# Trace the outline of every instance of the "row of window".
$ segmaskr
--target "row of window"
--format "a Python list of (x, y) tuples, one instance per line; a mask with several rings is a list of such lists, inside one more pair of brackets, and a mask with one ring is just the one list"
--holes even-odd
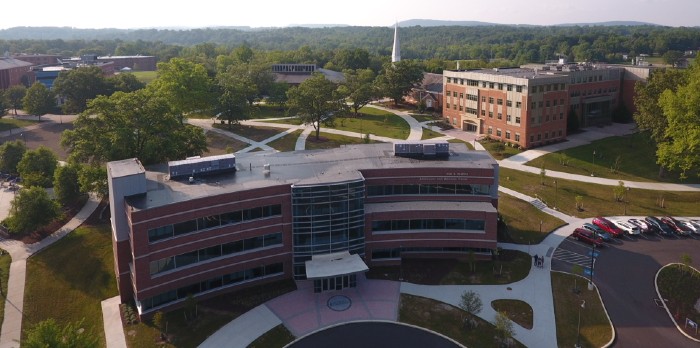
[(208, 247), (150, 262), (150, 272), (151, 276), (164, 272), (202, 262), (222, 257), (271, 246), (278, 245), (282, 245), (282, 232), (274, 233), (241, 240)]
[(283, 263), (278, 263), (269, 265), (256, 267), (249, 269), (219, 276), (200, 282), (163, 293), (140, 301), (140, 307), (142, 313), (153, 308), (161, 306), (179, 300), (185, 299), (189, 296), (216, 289), (231, 286), (267, 276), (283, 274)]
[(602, 75), (599, 75), (595, 76), (588, 76), (588, 78), (580, 76), (572, 76), (570, 80), (571, 85), (572, 84), (581, 83), (586, 83), (603, 81), (603, 77)]
[(565, 105), (564, 100), (564, 99), (555, 100), (551, 100), (550, 104), (550, 100), (535, 102), (536, 101), (531, 102), (531, 109), (535, 109), (540, 108), (554, 106), (560, 105), (563, 106)]
[[(532, 116), (531, 119), (532, 126), (535, 126), (537, 124), (542, 123), (542, 116), (541, 114), (536, 116)], [(544, 122), (549, 122), (550, 120), (550, 114), (549, 113), (545, 114), (545, 118)], [(564, 113), (560, 111), (558, 120), (563, 120), (564, 118)], [(551, 115), (551, 119), (552, 121), (556, 121), (557, 120), (557, 116), (555, 115)], [(537, 121), (537, 123), (534, 122)]]
[[(492, 97), (488, 97), (488, 104), (494, 104), (494, 100), (497, 105), (503, 105), (504, 101), (502, 98), (495, 99)], [(478, 101), (477, 95), (467, 94), (467, 100)], [(464, 98), (464, 93), (459, 93), (459, 97), (457, 92), (453, 90), (452, 96), (456, 98)], [(513, 106), (513, 102), (510, 100), (506, 100), (506, 106), (511, 107)], [(521, 102), (516, 102), (515, 105), (516, 109), (521, 107)], [(482, 96), (481, 101), (486, 103), (487, 99), (487, 96)], [(446, 91), (446, 95), (449, 97), (450, 95), (450, 91)], [(563, 104), (563, 98), (562, 101)]]
[(404, 195), (432, 195), (436, 194), (453, 195), (488, 195), (490, 192), (490, 185), (483, 185), (477, 184), (473, 185), (467, 184), (427, 184), (413, 185), (410, 184), (406, 185), (374, 185), (366, 187), (368, 196), (381, 196)]
[(148, 230), (148, 236), (149, 242), (153, 242), (199, 231), (258, 219), (281, 215), (281, 205), (276, 205), (264, 206), (218, 214), (204, 217), (164, 226)]
[(485, 223), (484, 220), (450, 219), (412, 219), (408, 220), (380, 220), (372, 222), (372, 232), (393, 231), (420, 230), (474, 230), (483, 231), (485, 227)]
[(550, 84), (535, 86), (531, 86), (530, 91), (532, 94), (536, 93), (540, 93), (554, 91), (562, 90), (563, 92), (565, 89), (565, 84), (561, 83), (559, 84)]
[[(507, 130), (505, 133), (505, 139), (511, 139), (511, 131)], [(499, 127), (496, 130), (496, 136), (498, 137), (502, 137), (502, 131)], [(514, 141), (519, 142), (520, 140), (520, 135), (519, 133), (515, 133)], [(493, 135), (493, 129), (490, 125), (488, 128), (488, 132), (486, 132), (490, 135)]]
[[(520, 116), (516, 116), (515, 118), (515, 122), (516, 124), (520, 124), (521, 122), (521, 118)], [(508, 122), (512, 122), (512, 116), (510, 115), (506, 115), (506, 121)], [(497, 113), (497, 118), (498, 120), (502, 120), (503, 116), (502, 113)], [(488, 114), (489, 118), (493, 118), (494, 114), (493, 112), (489, 112)], [(482, 116), (485, 116), (485, 110), (482, 110)]]
[(595, 89), (591, 90), (573, 90), (570, 92), (570, 96), (573, 97), (583, 96), (596, 94), (600, 95), (600, 94), (615, 93), (617, 90), (617, 88), (613, 87), (609, 89), (605, 88), (600, 89), (602, 88), (597, 89), (597, 92)]
[(511, 91), (515, 90), (516, 92), (521, 93), (524, 86), (517, 85), (498, 83), (459, 78), (446, 77), (447, 84), (452, 83), (464, 85), (466, 80), (466, 85), (476, 87), (478, 87), (480, 84), (482, 88), (486, 88)]
[[(549, 132), (545, 132), (544, 135), (544, 139), (548, 139), (552, 138), (553, 139), (557, 137), (557, 132), (553, 131), (551, 133), (551, 136)], [(542, 140), (542, 133), (538, 133), (536, 136), (536, 140), (538, 141)], [(534, 142), (535, 140), (535, 135), (531, 135), (530, 138), (530, 142)], [(563, 136), (563, 132), (564, 131), (560, 130), (558, 132), (558, 136), (561, 137)]]
[(441, 252), (464, 253), (489, 254), (493, 251), (491, 249), (483, 248), (453, 247), (415, 247), (411, 248), (403, 247), (405, 248), (376, 249), (372, 251), (372, 260), (391, 259), (397, 259), (401, 258), (401, 252), (409, 253), (414, 252), (432, 253)]

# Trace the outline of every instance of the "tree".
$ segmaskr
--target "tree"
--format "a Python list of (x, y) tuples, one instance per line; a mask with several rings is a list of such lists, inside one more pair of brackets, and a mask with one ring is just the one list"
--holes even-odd
[(267, 103), (280, 107), (284, 107), (287, 101), (287, 92), (290, 86), (286, 83), (280, 82), (282, 83), (274, 82), (270, 87), (268, 94)]
[(583, 196), (579, 195), (575, 196), (576, 209), (579, 211), (582, 211), (583, 209)]
[(130, 73), (120, 73), (111, 77), (107, 78), (107, 82), (110, 86), (109, 89), (113, 91), (132, 92), (145, 87), (146, 86), (144, 83), (137, 79), (135, 75)]
[(663, 141), (658, 142), (657, 157), (657, 163), (668, 169), (680, 171), (680, 178), (686, 178), (689, 173), (694, 173), (700, 178), (700, 64), (696, 61), (687, 74), (687, 80), (679, 85), (675, 91), (668, 89), (662, 93), (659, 102), (668, 126), (663, 133)]
[(6, 115), (9, 107), (9, 103), (5, 97), (4, 93), (0, 93), (0, 117), (2, 117)]
[(499, 338), (501, 342), (506, 343), (512, 339), (515, 334), (512, 321), (508, 318), (507, 313), (498, 311), (496, 315), (494, 324)]
[(639, 83), (635, 85), (635, 92), (634, 103), (637, 111), (633, 116), (636, 123), (640, 130), (649, 131), (652, 140), (658, 144), (666, 140), (667, 135), (666, 132), (668, 125), (667, 117), (659, 104), (661, 94), (666, 90), (675, 91), (678, 86), (686, 83), (688, 79), (684, 71), (673, 69), (666, 69), (664, 70), (654, 70), (648, 80), (646, 84)]
[(23, 107), (27, 113), (39, 116), (50, 113), (55, 109), (56, 105), (54, 94), (45, 86), (39, 82), (35, 82), (28, 90), (22, 101)]
[(51, 199), (46, 191), (42, 187), (33, 186), (21, 189), (11, 202), (11, 207), (9, 216), (3, 221), (11, 233), (27, 233), (47, 224), (57, 217), (59, 213), (59, 208), (57, 203)]
[(76, 201), (81, 194), (79, 180), (79, 175), (78, 175), (80, 167), (75, 164), (60, 166), (55, 170), (53, 183), (55, 198), (62, 204), (67, 205)]
[(619, 202), (623, 200), (626, 189), (626, 188), (623, 181), (619, 181), (617, 186), (613, 186), (613, 191), (615, 200)]
[(61, 144), (70, 150), (69, 160), (83, 163), (100, 164), (110, 161), (137, 157), (145, 164), (158, 163), (167, 160), (184, 158), (188, 156), (200, 155), (207, 145), (202, 130), (180, 124), (165, 99), (156, 94), (151, 89), (147, 88), (128, 93), (117, 92), (110, 96), (100, 96), (89, 102), (87, 110), (74, 121), (74, 129), (65, 131), (62, 136)]
[(384, 65), (383, 72), (378, 78), (378, 84), (383, 95), (393, 99), (397, 106), (404, 96), (408, 95), (413, 88), (423, 79), (423, 74), (422, 67), (416, 62), (409, 60), (404, 60), (394, 63), (388, 63)]
[(364, 69), (360, 70), (347, 70), (343, 71), (345, 77), (345, 81), (339, 88), (342, 94), (346, 95), (352, 104), (351, 107), (356, 117), (359, 113), (359, 109), (366, 105), (376, 97), (378, 93), (374, 84), (375, 76), (374, 72), (369, 69)]
[(108, 188), (106, 167), (104, 165), (96, 164), (81, 164), (78, 173), (78, 181), (81, 192), (91, 192), (97, 194), (98, 197), (103, 198), (108, 197)]
[(14, 109), (14, 115), (17, 115), (17, 109), (22, 107), (22, 102), (27, 92), (27, 88), (22, 85), (16, 85), (7, 89), (4, 93), (5, 98), (9, 104), (9, 108), (10, 107)]
[(0, 147), (0, 171), (7, 173), (17, 173), (17, 164), (20, 162), (26, 151), (26, 147), (23, 141), (19, 140), (4, 142)]
[(101, 68), (94, 66), (89, 67), (82, 67), (75, 69), (61, 72), (56, 80), (54, 81), (53, 88), (56, 94), (65, 97), (65, 102), (62, 108), (65, 113), (79, 113), (85, 111), (88, 101), (93, 99), (100, 95), (110, 95), (112, 92), (110, 84), (104, 76)]
[(312, 77), (304, 81), (297, 87), (291, 87), (287, 93), (288, 99), (287, 104), (291, 112), (296, 112), (300, 120), (305, 124), (312, 124), (316, 132), (316, 139), (319, 140), (320, 136), (321, 123), (331, 121), (335, 114), (345, 109), (343, 97), (334, 83), (326, 79), (324, 75), (316, 72)]
[(665, 52), (662, 56), (663, 59), (665, 63), (673, 66), (683, 57), (684, 53), (680, 51), (674, 50), (670, 50)]
[(34, 150), (26, 151), (17, 166), (17, 170), (22, 179), (22, 183), (26, 186), (31, 186), (50, 187), (53, 182), (54, 175), (58, 162), (56, 155), (48, 148), (44, 146), (41, 146)]
[(241, 76), (237, 70), (231, 69), (235, 66), (229, 66), (226, 72), (217, 74), (217, 85), (219, 92), (217, 110), (217, 114), (219, 119), (228, 121), (229, 129), (232, 123), (237, 123), (241, 120), (248, 119), (251, 113), (252, 108), (248, 102), (247, 96), (255, 93), (255, 87), (249, 84), (245, 76)]
[(165, 99), (179, 119), (180, 123), (184, 122), (184, 115), (191, 112), (207, 110), (211, 108), (213, 97), (213, 84), (204, 65), (191, 62), (182, 58), (175, 58), (167, 62), (158, 63), (158, 76), (149, 86)]
[(482, 302), (479, 295), (476, 292), (469, 290), (462, 292), (461, 298), (459, 304), (459, 308), (471, 314), (476, 315), (481, 312), (482, 308)]
[(74, 324), (70, 323), (63, 327), (58, 326), (60, 325), (52, 318), (40, 322), (35, 326), (30, 329), (26, 330), (26, 339), (22, 341), (22, 347), (31, 348), (44, 348), (48, 347), (55, 348), (89, 348), (98, 346), (98, 341), (97, 336), (91, 334), (83, 331), (83, 321)]

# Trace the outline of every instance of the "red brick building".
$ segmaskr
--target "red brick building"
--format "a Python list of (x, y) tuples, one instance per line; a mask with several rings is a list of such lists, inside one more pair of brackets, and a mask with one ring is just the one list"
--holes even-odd
[(61, 56), (57, 55), (41, 54), (19, 54), (12, 57), (30, 63), (34, 66), (41, 65), (55, 65), (60, 63)]
[(23, 76), (27, 75), (32, 64), (28, 62), (8, 57), (0, 57), (0, 90), (5, 90), (12, 86), (21, 84)]
[[(205, 297), (253, 285), (291, 278), (301, 281), (313, 281), (315, 291), (338, 290), (356, 285), (356, 274), (376, 265), (398, 264), (405, 257), (464, 258), (472, 251), (479, 257), (489, 257), (497, 241), (498, 164), (485, 151), (468, 151), (464, 145), (443, 143), (451, 155), (443, 158), (395, 156), (391, 144), (357, 145), (328, 150), (279, 153), (263, 152), (192, 159), (198, 169), (186, 169), (183, 181), (175, 178), (172, 161), (169, 169), (146, 171), (137, 159), (109, 162), (108, 168), (115, 268), (122, 302), (134, 300), (141, 315), (178, 306), (190, 295)], [(327, 255), (344, 255), (352, 265), (344, 269), (328, 268)], [(200, 171), (216, 170), (219, 174), (203, 175)]]

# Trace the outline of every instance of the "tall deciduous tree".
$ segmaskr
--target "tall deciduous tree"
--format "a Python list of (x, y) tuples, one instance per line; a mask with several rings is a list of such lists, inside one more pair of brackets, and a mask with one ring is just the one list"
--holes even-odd
[(34, 186), (49, 187), (53, 184), (54, 173), (58, 164), (58, 161), (56, 156), (48, 147), (41, 146), (34, 150), (30, 150), (25, 153), (20, 161), (17, 165), (17, 170), (22, 178), (22, 183), (26, 186)]
[(660, 98), (659, 103), (668, 124), (663, 137), (665, 141), (658, 143), (657, 160), (660, 165), (666, 168), (679, 171), (682, 178), (686, 177), (688, 173), (696, 173), (700, 178), (700, 63), (696, 62), (688, 72), (686, 81), (679, 85), (675, 91), (669, 89), (663, 92)]
[(109, 84), (112, 91), (131, 92), (144, 88), (146, 86), (144, 83), (137, 79), (135, 75), (130, 73), (120, 73), (107, 79), (107, 83)]
[(19, 140), (4, 142), (0, 147), (0, 171), (7, 173), (17, 173), (17, 164), (20, 162), (26, 151), (26, 147), (23, 141)]
[(108, 188), (106, 167), (101, 164), (80, 164), (80, 168), (78, 174), (78, 180), (81, 192), (89, 192), (97, 194), (100, 198), (104, 198), (108, 196)]
[(666, 131), (668, 124), (667, 117), (664, 113), (659, 103), (659, 99), (662, 93), (666, 90), (675, 91), (678, 86), (685, 83), (687, 79), (685, 72), (677, 69), (654, 70), (646, 84), (638, 83), (635, 87), (635, 94), (634, 101), (637, 111), (633, 116), (635, 121), (640, 129), (645, 131), (649, 131), (652, 139), (658, 144), (666, 140)]
[(28, 90), (22, 102), (24, 110), (30, 114), (41, 116), (52, 112), (56, 106), (56, 101), (54, 95), (54, 93), (41, 83), (35, 82)]
[(50, 222), (57, 217), (59, 210), (58, 205), (49, 196), (45, 189), (35, 186), (27, 188), (22, 188), (11, 202), (10, 214), (4, 222), (8, 229), (13, 233), (23, 233), (30, 232)]
[(252, 109), (246, 97), (254, 87), (248, 84), (244, 77), (237, 75), (233, 70), (229, 69), (225, 72), (217, 75), (218, 98), (217, 109), (219, 119), (227, 121), (229, 126), (242, 120), (248, 119)]
[(54, 172), (53, 184), (55, 197), (62, 204), (67, 205), (76, 201), (80, 196), (79, 171), (80, 167), (76, 164), (72, 164), (68, 165), (60, 166)]
[(165, 99), (157, 95), (151, 90), (147, 88), (128, 93), (118, 92), (109, 97), (100, 96), (90, 102), (87, 110), (78, 117), (74, 123), (74, 129), (63, 132), (61, 143), (70, 150), (70, 160), (85, 163), (99, 164), (109, 161), (137, 157), (145, 164), (156, 163), (166, 160), (183, 158), (187, 156), (199, 155), (207, 147), (203, 132), (199, 129), (193, 129), (179, 123)]
[(371, 69), (362, 69), (358, 70), (344, 70), (345, 82), (340, 87), (341, 92), (350, 100), (352, 104), (351, 106), (355, 115), (358, 115), (360, 109), (377, 97), (378, 93), (374, 83), (375, 75)]
[(335, 114), (345, 109), (345, 107), (343, 95), (339, 92), (336, 84), (326, 79), (324, 75), (316, 72), (312, 77), (304, 81), (297, 87), (290, 88), (287, 93), (288, 97), (287, 105), (291, 112), (295, 112), (301, 121), (305, 124), (312, 124), (316, 132), (316, 139), (319, 140), (320, 136), (321, 123), (332, 121)]
[(54, 82), (53, 89), (57, 94), (65, 98), (65, 102), (62, 109), (66, 113), (79, 113), (84, 111), (87, 107), (87, 101), (95, 98), (100, 95), (110, 95), (112, 92), (111, 87), (107, 80), (103, 75), (101, 68), (93, 66), (91, 67), (82, 67), (72, 70), (61, 72), (58, 77)]
[(26, 94), (27, 90), (26, 86), (20, 85), (16, 85), (9, 88), (4, 92), (5, 98), (9, 104), (9, 108), (10, 107), (14, 109), (14, 115), (17, 115), (17, 109), (22, 108), (22, 102)]
[(397, 106), (404, 96), (408, 95), (413, 88), (423, 79), (423, 68), (417, 63), (410, 60), (404, 60), (394, 63), (388, 63), (384, 65), (383, 72), (378, 78), (378, 82), (381, 90), (384, 95), (394, 100), (394, 104)]
[(155, 89), (167, 102), (178, 117), (181, 123), (183, 123), (184, 115), (191, 112), (208, 110), (212, 108), (213, 92), (213, 84), (204, 65), (195, 63), (181, 58), (175, 58), (167, 62), (158, 63), (158, 77), (148, 86)]

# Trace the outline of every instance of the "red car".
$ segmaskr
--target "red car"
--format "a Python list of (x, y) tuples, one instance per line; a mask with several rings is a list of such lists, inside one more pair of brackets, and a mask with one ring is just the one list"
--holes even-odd
[(597, 217), (592, 220), (592, 223), (609, 233), (615, 237), (620, 237), (624, 235), (624, 231), (618, 227), (613, 223), (609, 220), (606, 219), (602, 217)]
[(573, 233), (572, 236), (574, 239), (585, 242), (585, 243), (592, 244), (598, 247), (603, 245), (603, 240), (601, 236), (595, 235), (592, 231), (582, 228), (576, 228)]
[(672, 217), (661, 217), (661, 221), (666, 224), (677, 234), (683, 236), (689, 236), (692, 232), (690, 228), (689, 228), (680, 222), (682, 221), (676, 219)]

